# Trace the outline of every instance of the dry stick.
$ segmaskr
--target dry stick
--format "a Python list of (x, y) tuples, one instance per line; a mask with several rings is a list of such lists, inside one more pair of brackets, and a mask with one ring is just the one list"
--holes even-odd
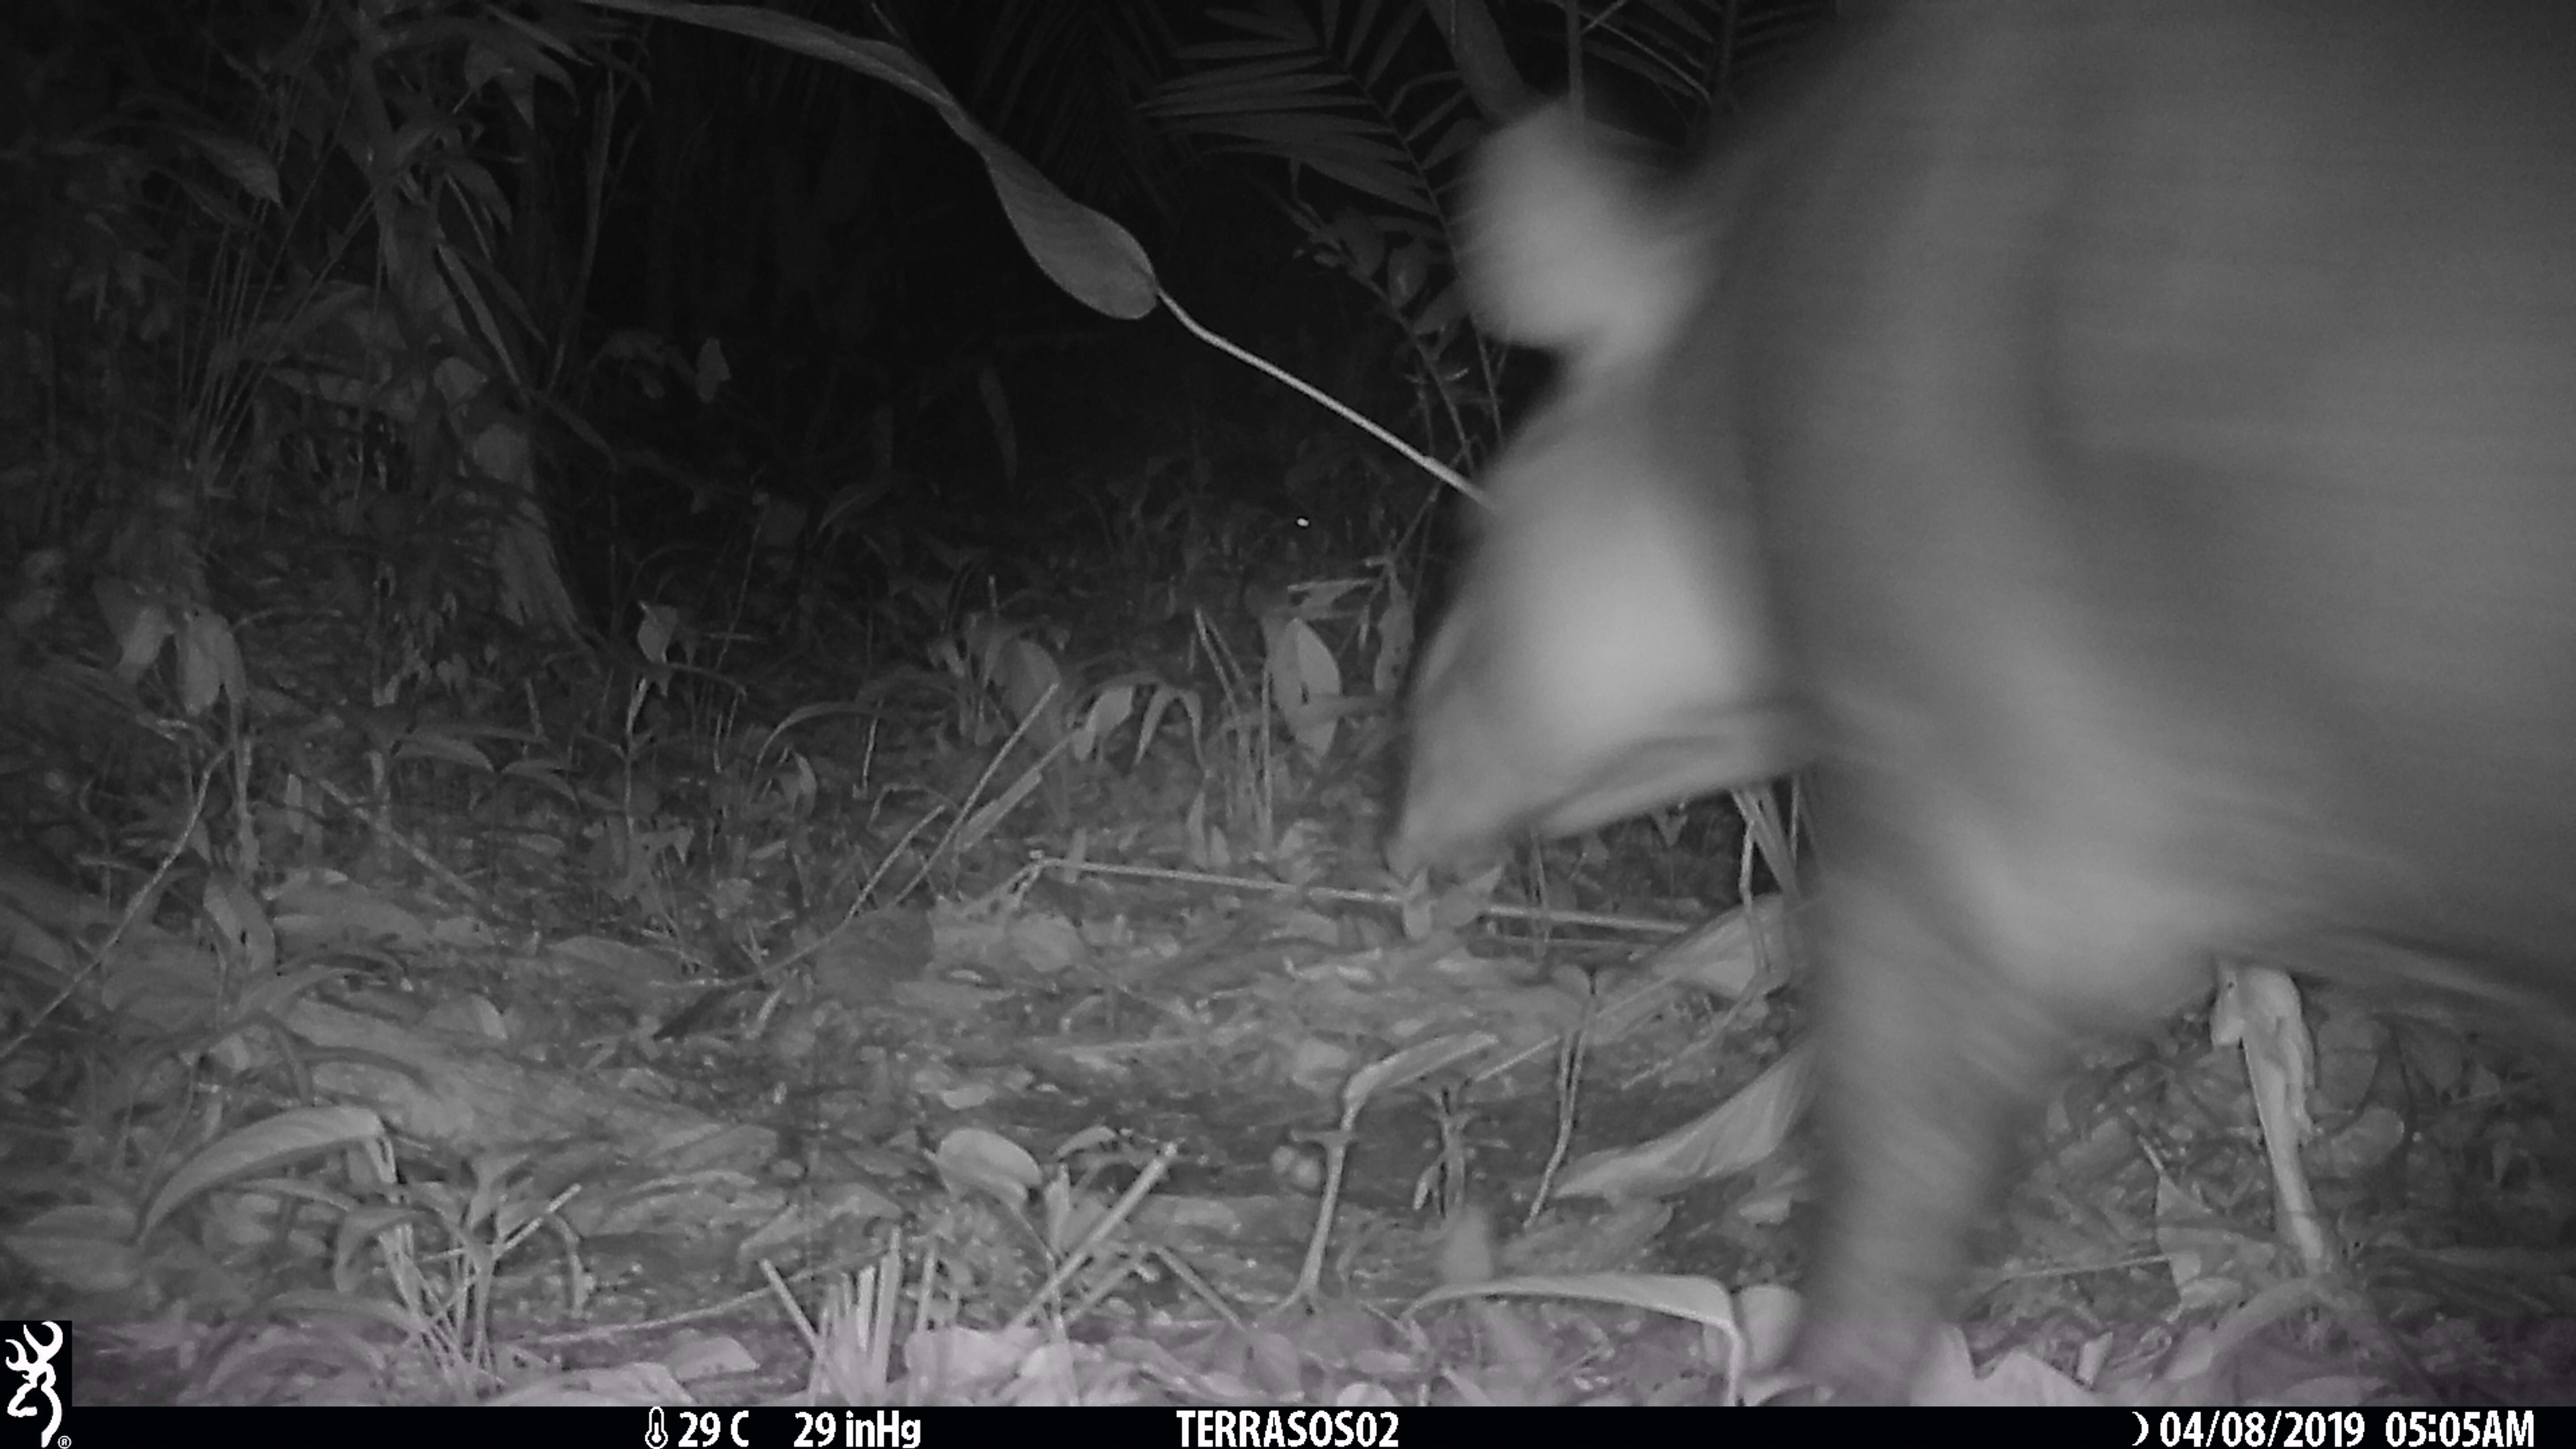
[(479, 908), (489, 906), (486, 895), (396, 828), (376, 811), (328, 779), (316, 774), (306, 777), (327, 797), (357, 818), (367, 823), (380, 839), (393, 845), (442, 884)]
[[(759, 963), (758, 974), (769, 978), (818, 953), (857, 917), (908, 845), (942, 814), (936, 808), (909, 825), (853, 895), (840, 920), (809, 943), (771, 960)], [(966, 800), (953, 810), (951, 823), (943, 837), (932, 848), (922, 869), (895, 895), (898, 900), (920, 886), (942, 851), (947, 850), (971, 813), (968, 808), (990, 782), (1000, 763), (1037, 717), (1038, 709), (1034, 709), (1002, 746), (970, 790)]]
[(819, 952), (853, 922), (904, 848), (940, 815), (936, 809), (917, 820), (903, 832), (852, 897), (840, 920), (809, 943), (771, 960), (758, 963), (756, 974), (769, 979)]
[[(1174, 883), (1401, 909), (1403, 897), (1389, 892), (1311, 885), (1175, 869), (1072, 860), (1060, 857), (1039, 857), (1032, 863), (1041, 867), (1068, 872), (1166, 881)], [(1506, 904), (1488, 904), (1481, 912), (1488, 916), (1674, 937), (1696, 929), (1695, 925), (1655, 919)]]
[(189, 843), (209, 795), (216, 766), (210, 763), (198, 777), (182, 829), (178, 830), (143, 887), (132, 894), (114, 926), (81, 967), (71, 975), (54, 998), (30, 1015), (19, 1033), (0, 1046), (0, 1061), (11, 1057), (96, 972), (133, 926), (147, 903), (158, 899), (158, 892)]
[[(909, 825), (853, 894), (840, 920), (805, 944), (773, 959), (761, 960), (748, 950), (755, 967), (748, 978), (727, 981), (705, 988), (688, 1005), (672, 1015), (661, 1030), (676, 1033), (676, 1024), (689, 1020), (712, 1005), (715, 1000), (742, 988), (747, 980), (774, 992), (785, 973), (834, 942), (863, 909), (905, 848), (942, 813), (939, 808), (931, 810)], [(759, 1008), (753, 1021), (762, 1026), (781, 998), (773, 993)]]
[[(847, 1403), (862, 1403), (870, 1385), (881, 1386), (885, 1378), (880, 1369), (886, 1349), (880, 1333), (888, 1318), (887, 1303), (891, 1296), (899, 1296), (903, 1285), (900, 1231), (876, 1263), (859, 1268), (858, 1272), (826, 1285), (823, 1303), (818, 1306), (819, 1325), (808, 1318), (774, 1265), (765, 1257), (758, 1263), (771, 1294), (777, 1299), (808, 1346), (809, 1357), (820, 1366)], [(863, 1345), (868, 1361), (859, 1368), (867, 1382), (855, 1386), (844, 1379), (840, 1357), (828, 1349), (833, 1334), (848, 1332), (853, 1319), (863, 1319), (857, 1330), (867, 1335)]]
[(1340, 1128), (1316, 1135), (1325, 1152), (1325, 1178), (1320, 1197), (1316, 1226), (1311, 1232), (1298, 1277), (1289, 1295), (1266, 1311), (1265, 1320), (1279, 1317), (1292, 1307), (1311, 1303), (1319, 1292), (1326, 1248), (1344, 1177), (1358, 1109), (1353, 1105), (1345, 1107)]
[(1459, 473), (1434, 459), (1381, 426), (1295, 376), (1232, 343), (1201, 325), (1168, 293), (1157, 287), (1158, 300), (1186, 330), (1210, 345), (1317, 402), (1390, 447), (1445, 484), (1483, 506), (1487, 497)]
[(1131, 1216), (1149, 1192), (1167, 1174), (1177, 1154), (1177, 1144), (1165, 1142), (1139, 1172), (1135, 1182), (1069, 1252), (1059, 1261), (1055, 1269), (1004, 1327), (1006, 1332), (1026, 1326), (1039, 1311), (1090, 1258), (1094, 1249)]
[(1580, 1087), (1584, 1069), (1585, 1051), (1596, 1015), (1599, 992), (1597, 983), (1587, 980), (1580, 1016), (1574, 1027), (1564, 1034), (1559, 1051), (1556, 1076), (1557, 1121), (1554, 1143), (1532, 1194), (1523, 1229), (1534, 1227), (1551, 1199), (1558, 1178), (1568, 1159), (1577, 1122)]
[[(897, 896), (907, 895), (922, 884), (943, 853), (955, 844), (973, 814), (972, 807), (981, 796), (1013, 749), (1032, 727), (1055, 696), (1058, 686), (1050, 684), (1037, 703), (1026, 713), (987, 764), (957, 808), (950, 828), (928, 854), (920, 870)], [(1033, 768), (1041, 769), (1053, 758), (1055, 751), (1048, 751)]]
[(1216, 1286), (1194, 1268), (1184, 1256), (1168, 1246), (1154, 1245), (1150, 1250), (1177, 1279), (1195, 1292), (1237, 1333), (1249, 1332), (1249, 1324)]
[[(1604, 1014), (1622, 1017), (1646, 997), (1679, 993), (1686, 985), (1676, 977), (1654, 973), (1652, 968), (1677, 948), (1677, 943), (1655, 948), (1636, 958), (1637, 967), (1646, 972), (1646, 978), (1603, 1007), (1587, 996), (1580, 1028), (1588, 1037)], [(1549, 1039), (1539, 1039), (1490, 1057), (1470, 1078), (1478, 1084), (1500, 1075), (1546, 1051), (1563, 1049)], [(1727, 920), (1745, 916), (1759, 963), (1771, 931), (1754, 912), (1765, 902), (1777, 897), (1764, 897), (1750, 905), (1740, 905), (1692, 930), (1714, 930)], [(1722, 1034), (1761, 992), (1751, 991), (1735, 999), (1716, 1025), (1715, 1033)]]
[[(703, 1321), (727, 1318), (774, 1295), (775, 1289), (765, 1286), (738, 1292), (726, 1298), (659, 1317), (534, 1333), (515, 1341), (526, 1344), (556, 1345), (623, 1338)], [(819, 1265), (787, 1275), (789, 1281), (817, 1278), (831, 1269)], [(763, 1272), (775, 1276), (775, 1272), (764, 1259), (761, 1265)], [(794, 1317), (802, 1320), (801, 1309)]]

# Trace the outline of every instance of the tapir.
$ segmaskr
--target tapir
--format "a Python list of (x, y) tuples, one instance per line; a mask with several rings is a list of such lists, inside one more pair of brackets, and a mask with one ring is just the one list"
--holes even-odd
[(1573, 831), (1698, 793), (1810, 769), (1822, 884), (1815, 968), (1822, 1187), (1795, 1362), (1839, 1399), (1903, 1401), (2021, 1136), (2081, 1040), (2151, 1026), (2206, 988), (2217, 958), (2477, 997), (2514, 1021), (2561, 1029), (2576, 1013), (2576, 4), (2528, 0), (1905, 0), (1866, 20), (1790, 94), (1674, 179), (1555, 111), (1501, 133), (1480, 160), (1462, 258), (1482, 319), (1502, 335), (1558, 353), (1557, 386), (1485, 476), (1491, 506), (1412, 689), (1408, 777), (1391, 851), (1400, 864), (1460, 860), (1521, 831)]

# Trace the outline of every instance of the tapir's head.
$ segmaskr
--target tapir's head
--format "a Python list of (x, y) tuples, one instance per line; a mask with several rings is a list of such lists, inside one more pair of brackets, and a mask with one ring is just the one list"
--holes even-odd
[(1411, 756), (1402, 814), (1389, 854), (1399, 869), (1470, 857), (1515, 828), (1557, 833), (1583, 829), (1706, 791), (1765, 778), (1793, 764), (1789, 713), (1736, 457), (1721, 417), (1727, 350), (1694, 333), (1713, 326), (1714, 240), (1704, 219), (1654, 196), (1635, 167), (1590, 147), (1572, 120), (1551, 112), (1497, 136), (1479, 161), (1464, 262), (1480, 319), (1513, 340), (1557, 350), (1563, 367), (1556, 392), (1484, 479), (1490, 504), (1464, 584), (1426, 652), (1413, 691)]

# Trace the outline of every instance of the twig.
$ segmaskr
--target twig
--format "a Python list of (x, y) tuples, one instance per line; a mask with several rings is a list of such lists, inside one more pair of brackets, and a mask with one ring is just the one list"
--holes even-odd
[(147, 904), (158, 899), (159, 890), (191, 841), (210, 792), (217, 765), (210, 763), (197, 779), (189, 808), (159, 861), (141, 888), (132, 893), (110, 932), (89, 955), (88, 960), (66, 980), (55, 997), (29, 1016), (19, 1033), (0, 1047), (0, 1061), (12, 1056), (98, 970), (132, 927)]
[(489, 901), (485, 894), (384, 819), (369, 806), (325, 777), (314, 774), (306, 777), (327, 797), (359, 819), (367, 822), (380, 838), (393, 844), (446, 887), (459, 893), (478, 908), (488, 907)]
[[(1394, 893), (1294, 883), (1158, 867), (1126, 865), (1043, 856), (1033, 863), (1043, 868), (1067, 872), (1165, 881), (1174, 883), (1400, 909), (1404, 898)], [(1483, 908), (1486, 916), (1663, 936), (1679, 936), (1703, 924), (1498, 903)]]

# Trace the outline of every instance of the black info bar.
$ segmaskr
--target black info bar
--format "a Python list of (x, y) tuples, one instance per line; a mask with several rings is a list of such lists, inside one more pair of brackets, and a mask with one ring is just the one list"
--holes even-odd
[[(1391, 1407), (1087, 1408), (722, 1408), (629, 1406), (518, 1408), (116, 1408), (71, 1405), (49, 1449), (182, 1445), (210, 1440), (275, 1444), (334, 1443), (388, 1449), (417, 1445), (531, 1446), (542, 1449), (1042, 1449), (1051, 1442), (1163, 1449), (1495, 1449), (1497, 1440), (1587, 1446), (1613, 1434), (1620, 1449), (1701, 1449), (1721, 1439), (1732, 1449), (1810, 1449), (1820, 1434), (1862, 1434), (1880, 1442), (1935, 1433), (1959, 1443), (2021, 1441), (2036, 1433), (2051, 1445), (2151, 1449), (2576, 1449), (2576, 1408), (2112, 1409), (1867, 1409), (1754, 1412), (1695, 1409)], [(28, 1427), (0, 1420), (0, 1449), (20, 1442)]]

